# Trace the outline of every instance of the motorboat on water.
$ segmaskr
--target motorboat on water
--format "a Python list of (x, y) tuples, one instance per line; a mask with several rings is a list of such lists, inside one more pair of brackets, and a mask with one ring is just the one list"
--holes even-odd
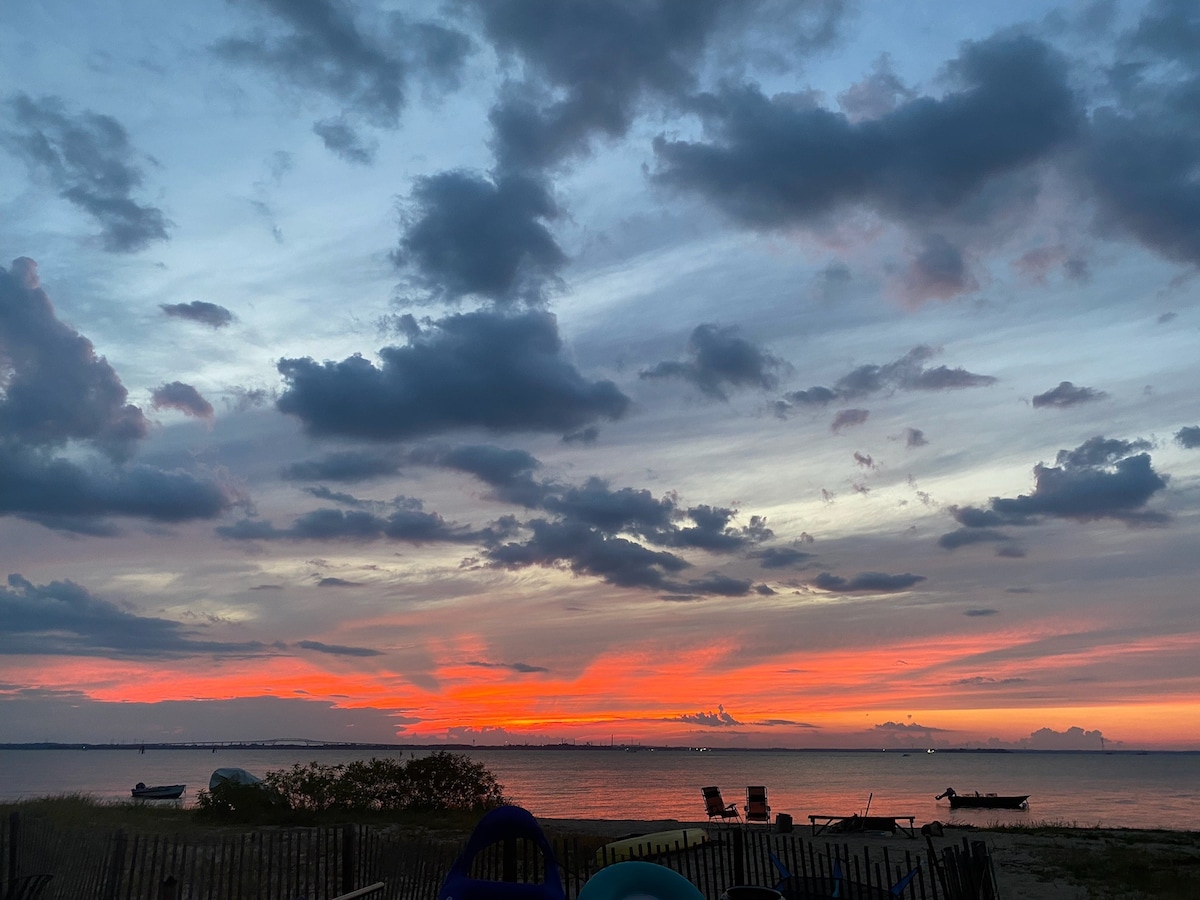
[(147, 786), (140, 782), (131, 789), (132, 797), (142, 799), (161, 799), (172, 800), (179, 799), (186, 789), (186, 784)]
[(952, 788), (948, 787), (942, 794), (936, 795), (935, 800), (947, 798), (952, 809), (965, 808), (1004, 809), (1028, 809), (1028, 795), (1000, 795), (993, 793), (981, 794), (977, 792), (970, 794), (959, 794)]

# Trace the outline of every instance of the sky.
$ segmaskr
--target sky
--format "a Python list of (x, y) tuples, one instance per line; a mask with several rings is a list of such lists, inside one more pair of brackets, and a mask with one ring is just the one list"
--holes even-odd
[(948, 747), (1200, 749), (1200, 282), (1200, 7), (1188, 0), (961, 3), (956, 0), (460, 0), (449, 2), (6, 0), (0, 21), (0, 741), (216, 741), (285, 738), (414, 744), (584, 742), (725, 747)]

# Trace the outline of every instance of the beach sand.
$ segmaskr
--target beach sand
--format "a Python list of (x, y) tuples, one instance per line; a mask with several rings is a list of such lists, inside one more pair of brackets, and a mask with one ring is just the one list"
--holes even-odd
[[(1153, 866), (1156, 860), (1167, 866), (1166, 858), (1191, 860), (1191, 865), (1200, 867), (1200, 832), (1137, 831), (1118, 829), (1047, 829), (1029, 833), (946, 827), (943, 836), (932, 838), (936, 850), (964, 841), (984, 841), (991, 854), (1000, 900), (1085, 900), (1092, 895), (1086, 886), (1075, 881), (1064, 867), (1068, 860), (1083, 857), (1102, 857), (1117, 848), (1133, 848), (1136, 856)], [(682, 822), (675, 820), (588, 820), (540, 819), (540, 823), (548, 835), (591, 835), (616, 839), (627, 836), (690, 827), (709, 827), (707, 822)], [(876, 858), (886, 845), (891, 853), (910, 850), (926, 861), (926, 843), (924, 837), (853, 835), (810, 836), (809, 827), (797, 825), (794, 832), (822, 852), (828, 842), (849, 847), (851, 855), (860, 855), (866, 846)]]

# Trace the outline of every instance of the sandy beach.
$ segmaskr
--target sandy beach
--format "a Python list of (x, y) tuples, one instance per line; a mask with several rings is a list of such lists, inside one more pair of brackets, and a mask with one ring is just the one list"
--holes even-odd
[[(1088, 886), (1072, 876), (1072, 866), (1129, 854), (1153, 868), (1157, 865), (1188, 869), (1193, 874), (1200, 872), (1200, 833), (1114, 829), (1049, 829), (1027, 832), (945, 827), (943, 836), (932, 838), (936, 849), (959, 843), (965, 838), (986, 843), (993, 861), (1000, 900), (1081, 900), (1102, 895), (1089, 892)], [(682, 822), (675, 820), (617, 820), (541, 819), (541, 823), (547, 834), (587, 834), (615, 838), (687, 827), (707, 827), (707, 822)], [(796, 833), (822, 850), (827, 843), (848, 846), (852, 855), (860, 855), (865, 847), (874, 854), (886, 847), (894, 851), (911, 850), (925, 856), (926, 844), (924, 838), (911, 839), (905, 836), (846, 835), (810, 836), (808, 826), (797, 826)], [(1124, 893), (1105, 896), (1131, 896)]]

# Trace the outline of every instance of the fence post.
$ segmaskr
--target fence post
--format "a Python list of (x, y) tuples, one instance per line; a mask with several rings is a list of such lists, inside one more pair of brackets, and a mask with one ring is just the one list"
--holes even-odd
[(502, 881), (514, 884), (517, 880), (517, 863), (516, 842), (514, 838), (510, 837), (506, 837), (503, 841), (502, 854)]
[(733, 834), (732, 848), (733, 854), (734, 884), (740, 885), (745, 883), (744, 853), (744, 835), (742, 829), (734, 829)]
[(347, 824), (342, 827), (342, 882), (341, 887), (342, 893), (349, 893), (355, 889), (356, 863), (355, 840), (355, 833), (354, 826)]
[(114, 900), (118, 897), (128, 839), (125, 831), (119, 830), (114, 837), (114, 847), (108, 875), (108, 881), (104, 895), (107, 900)]
[(8, 871), (8, 883), (11, 884), (15, 882), (18, 876), (20, 825), (20, 813), (14, 810), (9, 815), (9, 848)]

